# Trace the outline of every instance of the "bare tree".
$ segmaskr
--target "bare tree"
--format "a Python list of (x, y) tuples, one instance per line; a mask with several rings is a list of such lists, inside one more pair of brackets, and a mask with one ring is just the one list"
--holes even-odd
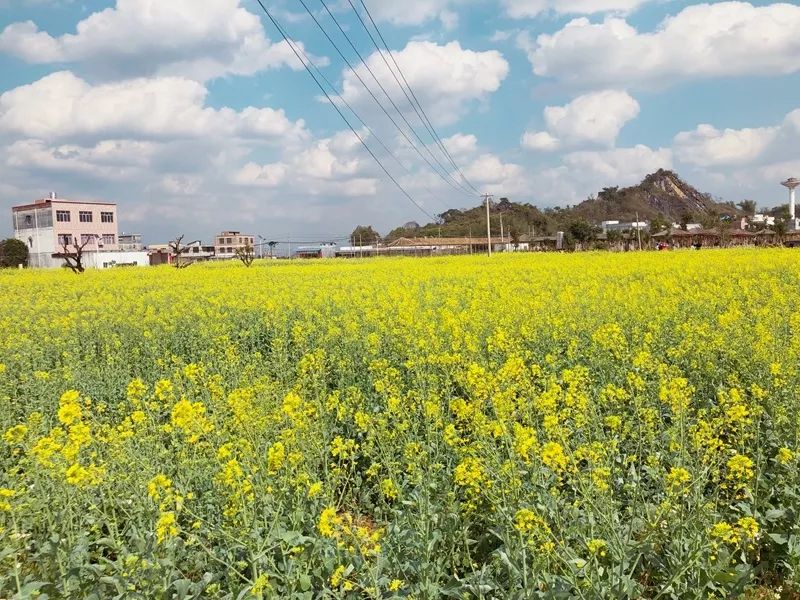
[(186, 237), (182, 234), (168, 244), (171, 253), (174, 257), (173, 262), (173, 267), (180, 269), (188, 267), (191, 263), (189, 260), (185, 261), (181, 259), (182, 255), (188, 252), (191, 246), (200, 242), (197, 240), (183, 245), (182, 240)]
[(246, 267), (250, 267), (253, 263), (255, 259), (255, 251), (253, 246), (248, 242), (245, 246), (239, 247), (236, 251), (236, 256)]
[(80, 274), (84, 272), (85, 268), (83, 264), (83, 256), (84, 250), (91, 240), (91, 238), (86, 238), (86, 240), (80, 245), (76, 243), (71, 244), (73, 250), (70, 250), (70, 244), (64, 243), (62, 246), (62, 251), (59, 256), (65, 260), (68, 267), (76, 274)]

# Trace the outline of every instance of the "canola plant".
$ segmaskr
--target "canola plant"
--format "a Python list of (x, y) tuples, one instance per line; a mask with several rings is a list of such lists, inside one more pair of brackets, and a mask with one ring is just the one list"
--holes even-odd
[(338, 262), (219, 264), (92, 272), (77, 276), (61, 271), (0, 273), (0, 598), (726, 598), (764, 588), (790, 590), (800, 582), (800, 481), (798, 471), (800, 320), (797, 310), (800, 265), (791, 250), (737, 250), (638, 254), (522, 255)]

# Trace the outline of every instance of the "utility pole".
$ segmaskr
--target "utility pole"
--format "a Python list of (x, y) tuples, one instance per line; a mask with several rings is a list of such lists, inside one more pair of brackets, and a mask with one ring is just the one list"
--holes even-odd
[(473, 252), (472, 233), (472, 229), (470, 225), (469, 230), (469, 250), (470, 256)]
[(488, 256), (491, 257), (492, 253), (491, 235), (490, 218), (490, 204), (491, 194), (485, 194), (484, 196), (486, 205), (487, 225), (487, 240)]
[(638, 212), (636, 214), (636, 225), (638, 241), (639, 250), (642, 251), (641, 231)]
[(505, 251), (505, 240), (504, 231), (503, 216), (501, 213), (500, 218), (501, 238), (501, 243), (503, 246), (503, 251)]

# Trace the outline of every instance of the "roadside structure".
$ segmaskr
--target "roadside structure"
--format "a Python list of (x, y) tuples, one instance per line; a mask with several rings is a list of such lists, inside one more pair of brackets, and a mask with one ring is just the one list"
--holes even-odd
[[(410, 238), (404, 237), (396, 240), (387, 246), (391, 253), (420, 255), (431, 254), (465, 254), (486, 252), (490, 241), (485, 237), (454, 237), (450, 238), (438, 237)], [(502, 252), (512, 243), (508, 237), (502, 238), (492, 236), (491, 241), (493, 252)]]

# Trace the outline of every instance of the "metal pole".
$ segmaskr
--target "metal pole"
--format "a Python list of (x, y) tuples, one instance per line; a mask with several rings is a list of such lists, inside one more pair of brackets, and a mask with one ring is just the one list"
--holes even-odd
[(485, 194), (486, 211), (487, 219), (487, 240), (488, 256), (491, 257), (492, 253), (491, 237), (490, 218), (490, 206), (489, 204), (491, 195)]
[(505, 251), (506, 250), (505, 245), (504, 226), (502, 213), (500, 216), (501, 240), (501, 244), (503, 245), (503, 251)]
[[(34, 214), (35, 232), (36, 248), (33, 249), (36, 251), (37, 260), (36, 258), (37, 267), (42, 267), (40, 262), (41, 258), (38, 251), (40, 245), (38, 223), (38, 209), (34, 206)], [(51, 205), (51, 211), (52, 209), (52, 203)]]
[(642, 248), (641, 235), (641, 231), (638, 212), (636, 214), (636, 225), (638, 241), (639, 249), (641, 252)]

